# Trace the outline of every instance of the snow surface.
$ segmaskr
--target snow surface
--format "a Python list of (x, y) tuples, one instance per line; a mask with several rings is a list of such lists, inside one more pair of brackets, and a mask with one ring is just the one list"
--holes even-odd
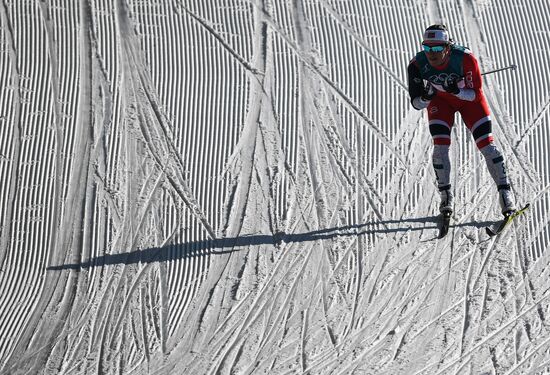
[[(110, 0), (1, 0), (0, 9), (0, 374), (550, 374), (550, 229), (550, 128), (550, 3), (546, 0)], [(423, 28), (440, 21), (448, 25), (456, 42), (471, 47), (485, 71), (516, 63), (520, 69), (485, 76), (485, 89), (492, 111), (495, 138), (506, 156), (518, 202), (533, 204), (528, 214), (501, 236), (489, 239), (482, 228), (500, 217), (496, 189), (470, 135), (458, 118), (452, 134), (452, 175), (456, 198), (455, 215), (448, 237), (437, 239), (437, 197), (426, 114), (412, 109), (406, 89), (406, 65), (419, 48)]]

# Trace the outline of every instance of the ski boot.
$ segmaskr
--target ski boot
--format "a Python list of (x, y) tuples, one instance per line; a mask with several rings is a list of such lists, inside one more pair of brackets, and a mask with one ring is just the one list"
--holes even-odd
[(516, 211), (515, 205), (515, 201), (513, 195), (513, 194), (510, 188), (499, 189), (499, 201), (501, 208), (502, 214), (506, 217), (510, 216), (512, 214)]
[(452, 192), (449, 187), (448, 189), (440, 190), (440, 195), (441, 201), (439, 209), (441, 214), (450, 216), (452, 214), (453, 210), (453, 201), (454, 197)]
[(439, 228), (439, 238), (442, 238), (446, 236), (449, 230), (450, 222), (453, 210), (453, 195), (449, 187), (448, 189), (440, 190), (441, 203), (439, 208), (441, 215), (441, 222)]

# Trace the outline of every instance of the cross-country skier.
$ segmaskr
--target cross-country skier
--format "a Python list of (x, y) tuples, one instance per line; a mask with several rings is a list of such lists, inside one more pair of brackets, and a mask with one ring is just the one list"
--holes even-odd
[(451, 139), (451, 130), (456, 112), (460, 113), (464, 122), (473, 135), (478, 148), (485, 158), (490, 173), (498, 188), (502, 213), (507, 216), (516, 210), (503, 155), (494, 143), (489, 108), (482, 90), (482, 80), (477, 60), (467, 48), (455, 44), (449, 37), (447, 28), (443, 25), (432, 25), (425, 30), (422, 43), (423, 51), (417, 53), (408, 66), (408, 88), (413, 107), (419, 110), (428, 108), (429, 129), (433, 139), (433, 164), (441, 197), (440, 212), (449, 216), (453, 209), (453, 194), (451, 188), (449, 150)]

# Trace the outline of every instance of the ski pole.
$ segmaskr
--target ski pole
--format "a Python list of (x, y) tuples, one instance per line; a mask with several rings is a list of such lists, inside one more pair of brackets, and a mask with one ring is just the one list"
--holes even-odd
[(481, 75), (486, 75), (491, 74), (502, 71), (510, 69), (514, 71), (517, 69), (517, 65), (513, 64), (511, 65), (506, 67), (493, 70), (481, 73)]
[[(506, 70), (510, 69), (514, 71), (517, 69), (517, 65), (513, 64), (512, 65), (505, 67), (483, 72), (480, 74), (481, 76), (495, 73)], [(457, 80), (457, 82), (464, 79), (466, 77), (464, 76), (460, 76)]]
[[(517, 65), (513, 64), (511, 65), (506, 67), (500, 68), (493, 70), (487, 71), (480, 74), (481, 76), (486, 75), (492, 74), (498, 72), (510, 69), (514, 71), (517, 69)], [(458, 82), (464, 79), (466, 77), (464, 76), (460, 76), (457, 78), (457, 82)], [(429, 84), (436, 85), (436, 83), (428, 80), (426, 80)]]

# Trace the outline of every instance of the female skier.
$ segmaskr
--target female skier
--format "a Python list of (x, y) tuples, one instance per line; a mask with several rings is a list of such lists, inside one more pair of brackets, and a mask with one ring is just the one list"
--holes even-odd
[(503, 155), (494, 143), (489, 107), (482, 90), (482, 80), (477, 60), (467, 48), (453, 44), (444, 25), (432, 25), (426, 29), (423, 35), (423, 51), (417, 53), (408, 66), (408, 89), (413, 107), (419, 110), (428, 108), (429, 129), (433, 139), (433, 165), (441, 198), (440, 213), (450, 216), (453, 209), (453, 194), (451, 188), (449, 150), (451, 142), (451, 130), (456, 112), (460, 113), (465, 124), (472, 134), (478, 148), (485, 158), (488, 169), (498, 189), (500, 206), (503, 214), (507, 217), (516, 210)]

